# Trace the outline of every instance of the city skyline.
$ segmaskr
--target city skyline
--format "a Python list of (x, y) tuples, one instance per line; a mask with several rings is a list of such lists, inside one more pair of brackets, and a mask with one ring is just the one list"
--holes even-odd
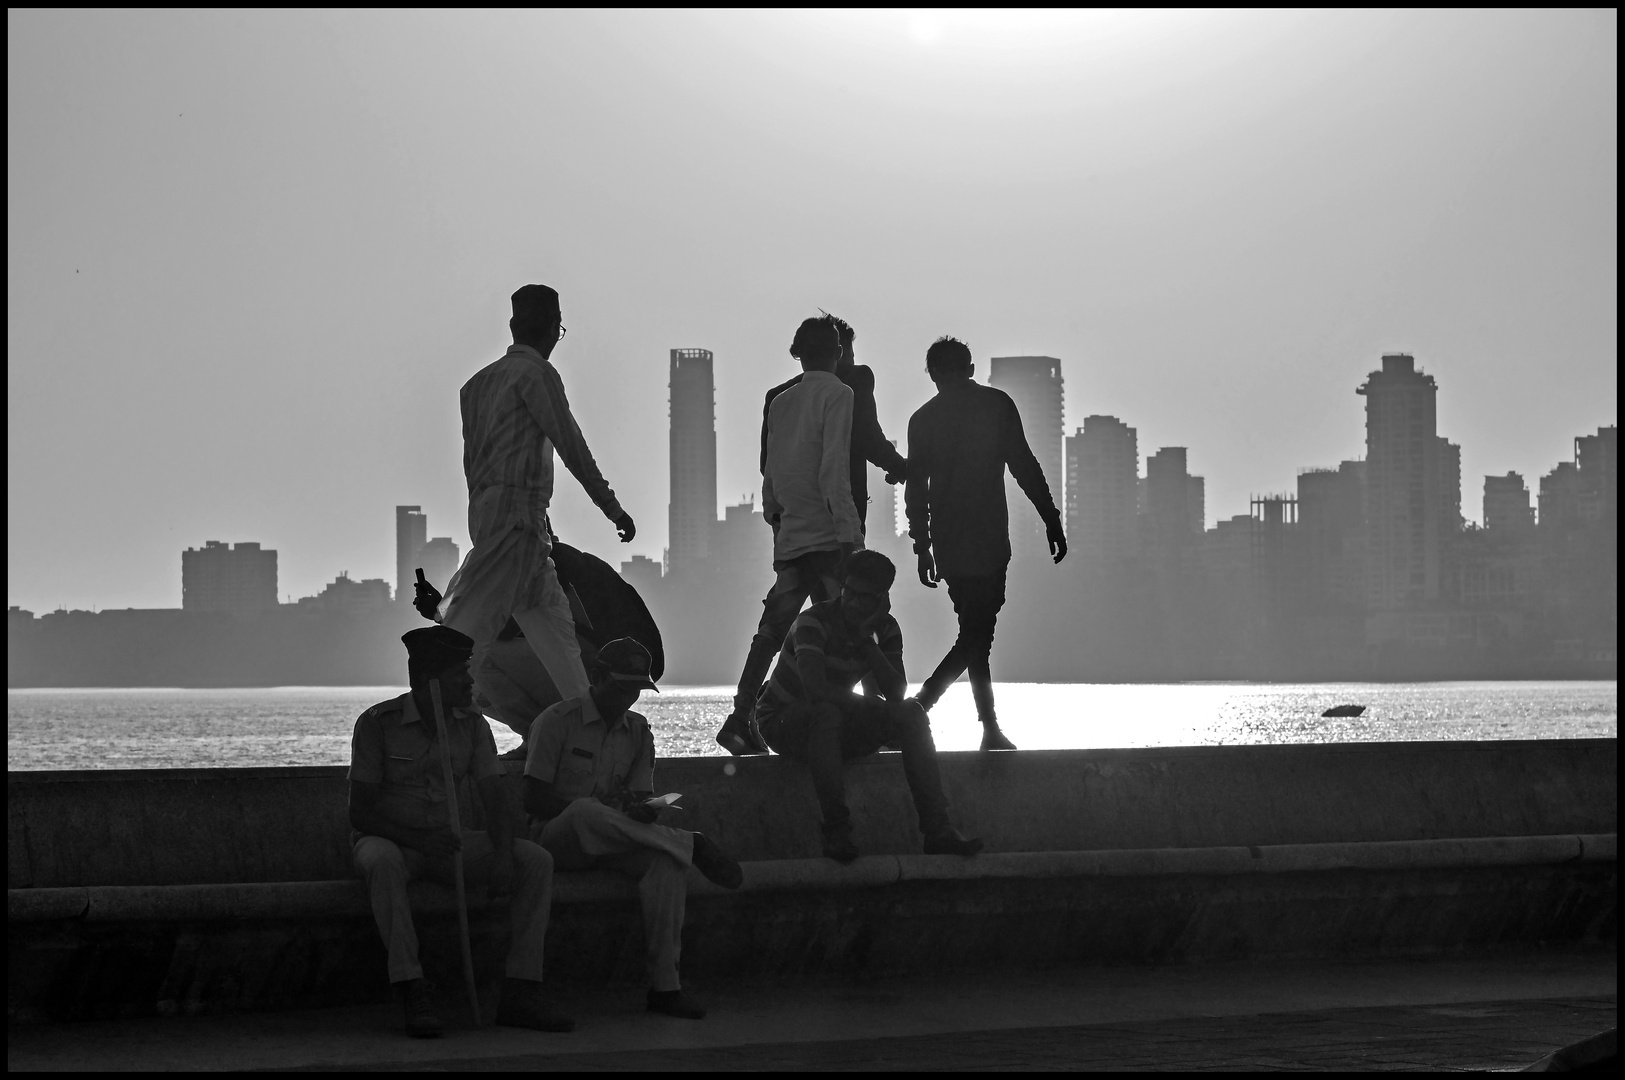
[(670, 348), (702, 347), (714, 355), (717, 490), (727, 504), (755, 490), (761, 393), (796, 371), (784, 349), (798, 321), (824, 307), (856, 326), (858, 359), (875, 369), (880, 421), (894, 439), (930, 392), (923, 350), (945, 332), (968, 342), (984, 377), (994, 356), (1049, 355), (1065, 362), (1067, 433), (1095, 414), (1123, 417), (1145, 450), (1184, 445), (1212, 525), (1308, 468), (1355, 457), (1364, 435), (1346, 396), (1382, 352), (1408, 352), (1452, 387), (1437, 425), (1459, 447), (1469, 517), (1477, 476), (1544, 473), (1579, 434), (1615, 422), (1617, 358), (1617, 13), (1611, 12), (943, 13), (940, 34), (919, 39), (902, 13), (296, 12), (8, 12), (8, 602), (33, 609), (178, 606), (181, 550), (209, 539), (257, 542), (281, 552), (281, 593), (314, 594), (340, 569), (393, 581), (390, 509), (414, 502), (466, 550), (457, 387), (506, 347), (507, 295), (526, 280), (556, 285), (571, 332), (555, 356), (583, 431), (640, 532), (625, 549), (571, 479), (561, 475), (552, 516), (562, 536), (607, 558), (661, 557), (667, 540), (666, 370)]

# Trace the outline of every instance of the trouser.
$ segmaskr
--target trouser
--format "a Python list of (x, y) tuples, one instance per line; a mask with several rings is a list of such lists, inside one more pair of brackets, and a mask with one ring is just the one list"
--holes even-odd
[[(374, 917), (388, 953), (389, 982), (396, 983), (423, 977), (406, 886), (411, 879), (425, 878), (450, 883), (454, 881), (451, 858), (436, 859), (378, 836), (363, 835), (354, 842), (351, 863), (368, 888)], [(545, 849), (529, 841), (517, 839), (513, 843), (514, 889), (510, 902), (510, 944), (504, 971), (508, 977), (537, 981), (543, 979), (543, 951), (551, 904), (553, 858)], [(464, 830), (461, 835), (466, 880), (476, 882), (488, 879), (494, 859), (494, 848), (487, 832)]]
[(928, 708), (935, 704), (955, 680), (968, 669), (978, 718), (984, 724), (997, 723), (990, 667), (990, 657), (997, 616), (1005, 601), (1006, 574), (1001, 572), (995, 575), (979, 576), (952, 576), (945, 579), (958, 621), (959, 631), (956, 641), (934, 671), (926, 680), (917, 696), (921, 703)]
[(929, 721), (923, 709), (914, 702), (891, 703), (879, 698), (857, 697), (845, 704), (801, 702), (779, 704), (771, 691), (763, 700), (758, 719), (764, 739), (779, 754), (808, 765), (820, 805), (826, 837), (850, 829), (850, 813), (845, 801), (844, 762), (871, 754), (893, 741), (900, 744), (905, 774), (924, 836), (931, 837), (949, 830), (947, 803)]
[(646, 961), (651, 987), (660, 992), (680, 989), (679, 972), (681, 933), (686, 907), (686, 868), (692, 863), (693, 832), (635, 821), (621, 812), (588, 797), (574, 801), (560, 814), (532, 831), (532, 835), (551, 855), (560, 870), (604, 869), (636, 879), (646, 937)]
[(448, 585), (441, 623), (470, 637), (475, 642), (469, 670), (477, 675), (483, 668), (486, 654), (511, 616), (518, 623), (529, 646), (547, 670), (564, 701), (586, 694), (589, 683), (580, 654), (572, 612), (549, 554), (552, 546), (548, 537), (537, 529), (517, 526), (492, 540), (476, 544)]
[(839, 592), (839, 584), (835, 576), (841, 557), (840, 551), (818, 551), (804, 554), (793, 559), (775, 562), (776, 579), (763, 601), (764, 612), (752, 641), (737, 690), (740, 699), (754, 701), (772, 662), (803, 605), (810, 597), (817, 603), (835, 598)]

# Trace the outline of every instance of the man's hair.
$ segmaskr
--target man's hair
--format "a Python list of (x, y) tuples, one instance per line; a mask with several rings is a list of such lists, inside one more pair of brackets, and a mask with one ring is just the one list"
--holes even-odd
[(840, 343), (844, 346), (855, 339), (855, 330), (843, 319), (820, 309), (822, 316), (834, 326), (837, 332)]
[(553, 325), (561, 323), (561, 316), (557, 314), (544, 314), (528, 313), (523, 316), (515, 315), (509, 319), (510, 334), (516, 340), (534, 340), (545, 337), (547, 332)]
[(838, 328), (826, 316), (807, 318), (799, 325), (789, 350), (791, 355), (801, 361), (818, 360), (826, 356), (839, 353), (841, 345)]
[(945, 335), (936, 340), (928, 349), (926, 356), (926, 362), (928, 370), (943, 372), (969, 369), (973, 363), (970, 351), (966, 344), (954, 337)]
[(858, 577), (887, 589), (894, 583), (896, 576), (896, 565), (885, 555), (879, 551), (864, 549), (853, 553), (846, 558), (843, 574), (844, 578)]

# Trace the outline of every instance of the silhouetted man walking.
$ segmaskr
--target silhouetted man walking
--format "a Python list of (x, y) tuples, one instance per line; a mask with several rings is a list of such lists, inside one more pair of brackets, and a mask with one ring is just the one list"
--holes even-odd
[(973, 382), (974, 367), (968, 346), (956, 339), (944, 336), (927, 351), (927, 370), (939, 392), (911, 416), (908, 431), (908, 478), (904, 495), (921, 584), (934, 589), (938, 580), (946, 580), (960, 628), (956, 642), (915, 697), (928, 711), (962, 672), (969, 670), (974, 700), (983, 728), (982, 750), (1016, 749), (998, 728), (989, 663), (996, 618), (1004, 603), (1007, 568), (1011, 557), (1004, 478), (1006, 465), (1045, 523), (1049, 550), (1058, 564), (1067, 550), (1060, 517), (1040, 465), (1027, 443), (1016, 404), (1002, 391)]
[(531, 283), (513, 293), (510, 327), (515, 341), (504, 356), (475, 374), (459, 392), (464, 436), (464, 469), (469, 491), (470, 552), (448, 585), (439, 622), (470, 637), (476, 645), (471, 669), (478, 672), (487, 649), (512, 616), (564, 699), (585, 695), (589, 684), (580, 654), (572, 612), (553, 565), (547, 515), (553, 491), (554, 448), (602, 512), (613, 522), (623, 543), (634, 539), (635, 525), (605, 481), (570, 410), (560, 375), (549, 359), (564, 332), (556, 290)]
[(836, 326), (828, 317), (805, 320), (798, 329), (789, 352), (800, 361), (805, 372), (799, 382), (779, 393), (769, 404), (763, 455), (763, 513), (773, 530), (775, 581), (764, 601), (764, 612), (749, 649), (731, 711), (715, 740), (734, 755), (767, 753), (753, 717), (757, 693), (793, 621), (810, 595), (817, 601), (833, 599), (838, 588), (835, 575), (843, 555), (862, 546), (862, 524), (851, 494), (849, 465), (854, 393), (834, 373), (842, 351)]

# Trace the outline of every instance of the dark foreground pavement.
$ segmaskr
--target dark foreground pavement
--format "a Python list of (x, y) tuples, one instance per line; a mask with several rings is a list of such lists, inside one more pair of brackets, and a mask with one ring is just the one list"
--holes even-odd
[(580, 1027), (571, 1035), (548, 1035), (491, 1027), (474, 1030), (449, 1001), (443, 1012), (455, 1025), (442, 1040), (412, 1041), (400, 1035), (397, 1010), (386, 1007), (17, 1027), (8, 1032), (9, 1069), (88, 1069), (755, 1070), (1139, 1069), (1144, 1070), (1508, 1070), (1529, 1064), (1554, 1050), (1616, 1025), (1616, 956), (1610, 948), (1453, 960), (1245, 964), (1150, 968), (1080, 968), (782, 987), (694, 987), (714, 1015), (698, 1023), (644, 1014), (641, 991), (594, 992), (569, 1001)]

